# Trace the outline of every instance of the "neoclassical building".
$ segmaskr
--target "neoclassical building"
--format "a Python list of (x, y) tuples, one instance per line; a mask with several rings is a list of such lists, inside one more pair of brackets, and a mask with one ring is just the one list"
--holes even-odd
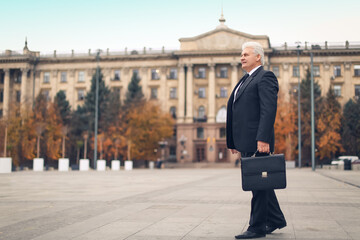
[(20, 104), (24, 108), (31, 106), (34, 97), (41, 93), (53, 99), (58, 91), (63, 90), (73, 109), (84, 103), (84, 97), (90, 88), (91, 80), (98, 63), (102, 71), (106, 84), (112, 89), (119, 92), (121, 100), (124, 100), (128, 84), (133, 74), (137, 74), (140, 78), (145, 97), (152, 101), (157, 101), (164, 111), (171, 112), (176, 119), (176, 135), (167, 146), (167, 156), (169, 160), (183, 163), (192, 162), (234, 162), (236, 157), (230, 155), (226, 148), (225, 133), (226, 103), (233, 88), (244, 73), (240, 63), (241, 45), (247, 41), (257, 41), (265, 48), (265, 68), (272, 70), (278, 78), (281, 90), (288, 98), (292, 91), (296, 91), (299, 77), (303, 79), (307, 70), (310, 66), (310, 52), (314, 53), (314, 77), (321, 87), (323, 95), (331, 87), (343, 104), (351, 98), (360, 96), (360, 44), (356, 45), (348, 42), (334, 44), (325, 42), (321, 44), (305, 43), (298, 47), (285, 44), (279, 47), (272, 47), (268, 35), (252, 35), (228, 28), (224, 23), (225, 19), (221, 16), (219, 25), (213, 30), (194, 37), (180, 39), (180, 49), (172, 51), (164, 50), (156, 51), (148, 49), (137, 51), (112, 52), (108, 50), (101, 52), (99, 64), (96, 60), (96, 53), (90, 51), (85, 54), (79, 54), (74, 51), (68, 54), (57, 54), (45, 55), (29, 50), (26, 42), (22, 53), (9, 50), (0, 53), (0, 115), (5, 118), (11, 110), (12, 103)]

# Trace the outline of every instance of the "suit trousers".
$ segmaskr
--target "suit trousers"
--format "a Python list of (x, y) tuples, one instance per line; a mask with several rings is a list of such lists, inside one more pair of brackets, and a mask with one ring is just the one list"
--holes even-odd
[[(259, 190), (255, 191), (252, 191), (251, 210), (250, 217), (249, 226), (247, 230), (253, 232), (261, 234), (266, 234), (266, 226), (273, 226), (273, 227), (286, 225), (286, 221), (284, 216), (281, 210), (274, 190)], [(253, 154), (253, 152), (240, 153), (242, 157), (251, 157)], [(266, 154), (260, 154), (262, 153), (256, 155), (258, 156), (263, 155), (268, 155)]]

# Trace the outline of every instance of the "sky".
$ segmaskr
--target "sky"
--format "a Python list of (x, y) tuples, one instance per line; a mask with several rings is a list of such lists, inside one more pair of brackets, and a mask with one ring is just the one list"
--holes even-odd
[(27, 38), (29, 50), (50, 53), (55, 50), (62, 53), (70, 52), (73, 48), (76, 52), (86, 52), (90, 49), (110, 49), (110, 51), (123, 51), (127, 46), (128, 50), (145, 48), (160, 49), (164, 46), (168, 50), (178, 50), (180, 46), (179, 39), (185, 37), (193, 37), (215, 29), (218, 25), (222, 7), (226, 25), (230, 28), (242, 32), (254, 35), (268, 35), (273, 46), (278, 46), (286, 42), (291, 45), (298, 41), (303, 42), (343, 42), (347, 41), (360, 43), (360, 32), (358, 28), (360, 21), (360, 0), (305, 0), (301, 1), (281, 0), (172, 0), (37, 0), (0, 0), (0, 53), (7, 49), (21, 51)]

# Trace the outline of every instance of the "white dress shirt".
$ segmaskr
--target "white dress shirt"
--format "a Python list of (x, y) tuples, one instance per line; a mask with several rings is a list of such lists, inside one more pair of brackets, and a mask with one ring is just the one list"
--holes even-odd
[[(249, 74), (248, 78), (260, 67), (262, 66), (260, 65), (256, 67), (251, 70), (248, 74)], [(240, 83), (236, 89), (234, 93), (234, 102), (236, 98), (236, 95), (239, 89), (242, 85), (244, 83)]]

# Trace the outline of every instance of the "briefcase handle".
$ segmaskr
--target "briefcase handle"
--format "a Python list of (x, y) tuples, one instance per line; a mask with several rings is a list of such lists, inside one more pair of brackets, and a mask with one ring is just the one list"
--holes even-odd
[[(258, 154), (258, 148), (256, 151), (251, 157), (256, 157), (257, 152)], [(274, 154), (270, 152), (269, 155), (270, 156)]]

